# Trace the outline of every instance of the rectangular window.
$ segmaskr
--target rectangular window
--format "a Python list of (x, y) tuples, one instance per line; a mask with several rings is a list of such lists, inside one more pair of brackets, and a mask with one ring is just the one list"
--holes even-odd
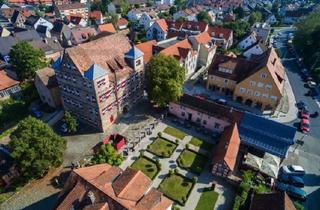
[(181, 116), (185, 116), (185, 112), (181, 112)]
[(272, 88), (272, 84), (266, 84), (265, 87), (266, 89), (271, 90)]
[(270, 96), (270, 99), (273, 101), (277, 101), (277, 96)]
[(226, 84), (228, 84), (228, 79), (225, 79), (224, 82)]
[(257, 85), (260, 89), (261, 88), (264, 86), (264, 83), (260, 82), (259, 81)]
[(240, 93), (244, 93), (246, 90), (246, 89), (241, 87), (240, 89)]
[(256, 91), (255, 94), (256, 97), (259, 97), (261, 95), (259, 91)]
[(264, 98), (268, 98), (270, 96), (266, 93), (264, 94), (262, 94), (263, 99)]
[(253, 90), (249, 89), (248, 88), (247, 93), (248, 95), (252, 96), (253, 94)]
[(250, 86), (252, 86), (252, 87), (256, 85), (256, 82), (254, 81), (250, 81)]
[(267, 74), (263, 72), (263, 74), (262, 72), (260, 76), (262, 77), (260, 78), (264, 78), (263, 79), (267, 77)]

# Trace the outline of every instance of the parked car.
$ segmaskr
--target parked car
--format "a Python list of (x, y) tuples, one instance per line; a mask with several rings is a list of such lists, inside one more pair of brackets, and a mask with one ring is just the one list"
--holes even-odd
[(308, 110), (300, 110), (299, 115), (300, 118), (303, 119), (309, 119), (309, 117), (310, 115)]
[(307, 104), (306, 106), (305, 102), (301, 101), (299, 101), (296, 105), (298, 109), (303, 110), (303, 109), (307, 109)]
[(310, 124), (309, 119), (301, 119), (300, 124), (300, 130), (304, 133), (306, 133), (310, 131)]
[(292, 186), (288, 186), (286, 192), (288, 195), (294, 198), (299, 200), (304, 201), (306, 200), (307, 195), (305, 191), (297, 187)]
[(36, 107), (33, 107), (31, 110), (33, 116), (37, 118), (41, 118), (42, 116), (41, 110), (40, 112)]
[(301, 176), (305, 175), (305, 171), (303, 167), (298, 165), (286, 165), (282, 166), (280, 170), (280, 174), (290, 175)]
[(287, 184), (297, 187), (301, 187), (300, 188), (304, 187), (304, 179), (303, 181), (302, 177), (292, 175), (284, 174), (280, 174), (278, 178), (279, 181), (284, 183)]
[(218, 103), (224, 105), (228, 104), (226, 103), (228, 102), (224, 99), (220, 98), (220, 99), (215, 100), (217, 104)]
[(317, 84), (313, 81), (308, 81), (307, 84), (308, 87), (311, 88), (315, 88)]

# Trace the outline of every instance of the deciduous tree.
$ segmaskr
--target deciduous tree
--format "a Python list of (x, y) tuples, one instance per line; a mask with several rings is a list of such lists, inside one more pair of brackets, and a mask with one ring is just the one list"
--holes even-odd
[(63, 122), (67, 125), (68, 131), (68, 132), (72, 133), (75, 133), (76, 132), (78, 127), (78, 123), (76, 119), (70, 112), (66, 111), (64, 115)]
[(119, 166), (122, 162), (124, 160), (123, 156), (117, 153), (117, 152), (111, 144), (112, 143), (110, 143), (102, 145), (94, 156), (92, 160), (92, 163), (96, 164), (107, 163), (111, 165)]
[(32, 117), (28, 117), (23, 120), (19, 122), (16, 130), (10, 136), (11, 140), (9, 145), (12, 150), (12, 155), (16, 163), (17, 169), (20, 173), (22, 178), (26, 180), (42, 177), (50, 168), (57, 167), (61, 165), (63, 161), (63, 154), (66, 147), (66, 141), (55, 133), (48, 125), (37, 119)]
[(211, 23), (212, 22), (212, 18), (209, 16), (208, 12), (204, 11), (201, 11), (201, 12), (197, 14), (197, 17), (198, 21), (203, 21), (207, 23)]
[(182, 94), (182, 87), (185, 77), (185, 70), (174, 57), (158, 54), (160, 55), (155, 56), (151, 59), (149, 64), (146, 69), (146, 73), (147, 89), (148, 96), (151, 101), (160, 106), (164, 106), (170, 102), (170, 101), (174, 101), (178, 99)]
[(9, 54), (10, 59), (9, 61), (12, 67), (12, 68), (16, 73), (18, 77), (22, 80), (34, 78), (35, 74), (36, 71), (46, 66), (47, 64), (44, 53), (42, 50), (35, 48), (32, 47), (29, 43), (25, 42), (21, 42), (15, 45), (14, 45), (12, 49)]

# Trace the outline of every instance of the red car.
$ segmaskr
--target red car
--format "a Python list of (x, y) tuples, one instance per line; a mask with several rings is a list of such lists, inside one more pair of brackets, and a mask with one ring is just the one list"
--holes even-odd
[(304, 110), (302, 110), (298, 113), (300, 113), (300, 118), (303, 119), (309, 119), (309, 115), (310, 116), (308, 111)]
[(300, 124), (300, 130), (304, 133), (306, 133), (310, 131), (310, 123), (308, 119), (301, 119)]

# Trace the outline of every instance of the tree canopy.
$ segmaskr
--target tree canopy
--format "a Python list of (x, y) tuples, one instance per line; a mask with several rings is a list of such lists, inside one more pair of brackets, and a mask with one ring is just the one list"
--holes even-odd
[(304, 60), (304, 62), (307, 66), (307, 67), (311, 69), (312, 73), (320, 79), (320, 21), (320, 9), (318, 8), (313, 12), (309, 14), (309, 15), (302, 19), (296, 24), (297, 30), (295, 34), (293, 42), (295, 47)]
[(57, 167), (61, 165), (63, 161), (63, 154), (66, 147), (66, 141), (55, 133), (48, 125), (37, 119), (30, 116), (19, 122), (16, 130), (10, 136), (11, 140), (8, 146), (13, 150), (12, 155), (16, 162), (17, 168), (21, 175), (23, 179), (28, 180), (41, 177), (52, 167)]
[(238, 19), (240, 19), (244, 17), (245, 16), (245, 12), (242, 7), (238, 7), (234, 9), (234, 13), (235, 13)]
[(171, 6), (169, 10), (169, 14), (172, 15), (176, 13), (177, 11), (177, 7), (175, 6)]
[(209, 16), (208, 12), (204, 11), (202, 11), (198, 13), (197, 16), (197, 20), (199, 21), (203, 21), (207, 23), (211, 23), (212, 22), (212, 18)]
[(117, 153), (117, 152), (111, 144), (112, 143), (110, 143), (102, 145), (92, 159), (92, 163), (97, 164), (107, 163), (111, 165), (119, 166), (122, 162), (124, 160), (123, 156)]
[(160, 54), (153, 57), (150, 61), (146, 69), (146, 73), (147, 89), (148, 96), (151, 101), (160, 106), (164, 106), (170, 102), (178, 99), (182, 94), (182, 87), (185, 77), (185, 70), (174, 57), (173, 57)]
[(224, 24), (223, 26), (227, 28), (232, 29), (234, 34), (235, 39), (239, 40), (245, 35), (247, 31), (250, 27), (250, 24), (247, 22), (242, 20), (238, 20), (234, 22), (229, 22)]
[(10, 59), (9, 62), (19, 78), (20, 80), (30, 79), (34, 78), (35, 74), (36, 71), (47, 66), (47, 65), (44, 52), (42, 50), (35, 48), (32, 47), (29, 43), (25, 42), (21, 42), (15, 45), (14, 45), (12, 49), (9, 54)]
[(260, 22), (262, 19), (262, 13), (259, 11), (255, 11), (253, 12), (252, 12), (249, 18), (249, 22), (251, 26), (252, 25), (257, 22)]
[(66, 123), (68, 130), (68, 132), (73, 133), (77, 131), (78, 125), (76, 118), (69, 112), (67, 110), (64, 115), (63, 122)]

